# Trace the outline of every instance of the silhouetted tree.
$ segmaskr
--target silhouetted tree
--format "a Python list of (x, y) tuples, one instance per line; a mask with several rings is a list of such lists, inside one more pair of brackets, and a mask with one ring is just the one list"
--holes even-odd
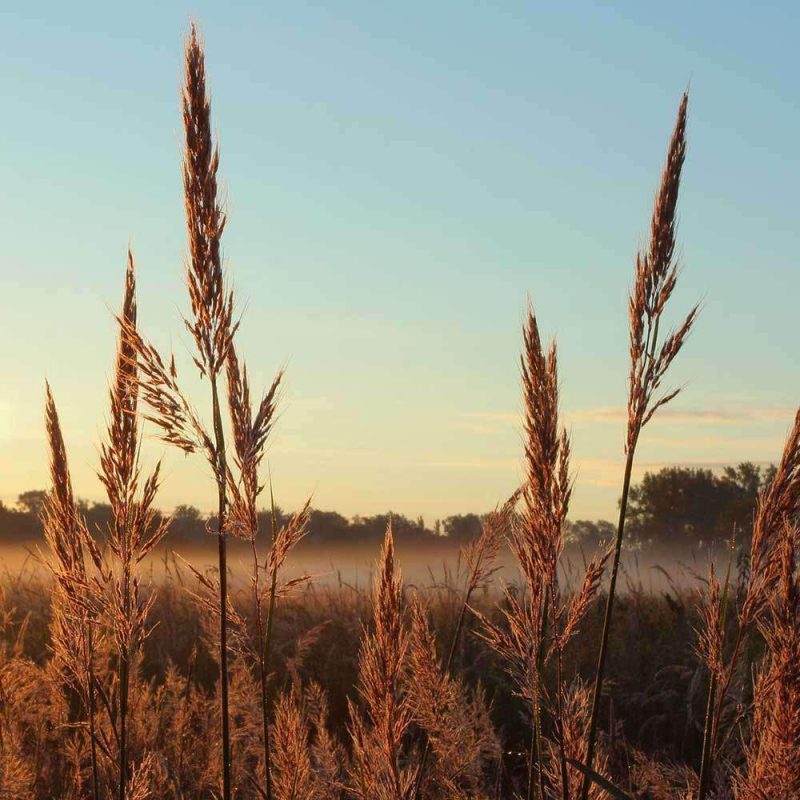
[(435, 536), (433, 532), (425, 528), (422, 518), (413, 521), (400, 514), (390, 513), (371, 516), (357, 516), (353, 518), (350, 527), (350, 533), (351, 541), (368, 542), (382, 542), (385, 535), (386, 527), (391, 519), (394, 538), (395, 542), (432, 540)]
[(578, 546), (589, 553), (612, 541), (616, 532), (615, 526), (607, 520), (592, 521), (588, 520), (580, 520), (573, 522), (569, 522), (566, 534), (567, 542)]
[(753, 515), (759, 489), (774, 476), (774, 467), (763, 469), (747, 461), (736, 467), (729, 467), (718, 475), (707, 469), (679, 467), (667, 467), (655, 473), (645, 473), (640, 483), (631, 488), (628, 511), (631, 537), (640, 543), (661, 543), (687, 547), (708, 546), (729, 540), (735, 525), (740, 541), (750, 537)]
[[(690, 548), (729, 541), (733, 527), (737, 526), (739, 542), (745, 543), (750, 534), (755, 503), (760, 488), (772, 479), (775, 469), (744, 462), (735, 467), (727, 467), (717, 474), (707, 469), (672, 467), (645, 474), (640, 483), (631, 488), (629, 511), (631, 542), (642, 545), (663, 543)], [(325, 544), (375, 544), (383, 541), (387, 524), (391, 516), (396, 542), (423, 544), (447, 539), (459, 544), (469, 541), (481, 532), (482, 516), (472, 513), (453, 515), (435, 522), (433, 531), (427, 528), (422, 517), (412, 519), (400, 514), (381, 514), (348, 518), (336, 512), (313, 509), (308, 534), (301, 546)], [(19, 495), (15, 507), (10, 508), (0, 503), (0, 541), (31, 540), (43, 535), (38, 515), (47, 492), (31, 489)], [(209, 541), (208, 527), (214, 530), (215, 521), (192, 505), (178, 505), (173, 512), (167, 546)], [(607, 520), (568, 522), (567, 541), (589, 552), (613, 538), (614, 528)], [(110, 522), (112, 509), (106, 504), (79, 500), (79, 506), (94, 534), (103, 530)], [(268, 541), (272, 525), (270, 509), (261, 509), (258, 514), (259, 536)], [(279, 527), (286, 522), (288, 514), (276, 506), (276, 520)]]
[(174, 542), (187, 541), (198, 541), (206, 535), (206, 522), (201, 511), (192, 505), (180, 504), (173, 511), (168, 537)]
[(460, 543), (464, 543), (470, 541), (480, 535), (482, 523), (481, 517), (473, 513), (469, 513), (464, 515), (456, 515), (450, 516), (444, 519), (443, 524), (444, 533), (448, 538)]
[(5, 541), (7, 542), (34, 538), (41, 535), (41, 526), (38, 518), (20, 509), (10, 508), (0, 503), (0, 542)]
[(40, 516), (47, 496), (47, 492), (43, 490), (29, 490), (18, 495), (17, 501), (17, 505), (20, 510), (38, 519)]
[(308, 531), (306, 538), (309, 543), (340, 543), (348, 540), (350, 524), (347, 518), (336, 512), (314, 509), (311, 513), (309, 522)]
[(98, 536), (107, 531), (109, 526), (113, 521), (113, 512), (111, 506), (106, 503), (93, 503), (86, 512), (86, 519), (89, 530), (94, 536)]

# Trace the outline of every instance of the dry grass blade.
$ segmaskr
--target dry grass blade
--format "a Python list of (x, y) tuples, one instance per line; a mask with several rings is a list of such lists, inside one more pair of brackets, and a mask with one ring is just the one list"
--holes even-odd
[[(132, 501), (131, 493), (135, 490), (137, 475), (136, 466), (138, 443), (138, 402), (139, 386), (137, 378), (136, 351), (132, 333), (136, 328), (137, 313), (135, 271), (133, 257), (129, 249), (125, 279), (125, 288), (122, 308), (119, 318), (125, 322), (120, 328), (113, 384), (110, 393), (110, 421), (107, 441), (101, 445), (101, 478), (113, 509), (127, 509)], [(124, 520), (114, 519), (115, 529), (124, 528)]]
[(425, 732), (434, 757), (432, 767), (424, 777), (424, 788), (419, 789), (426, 797), (477, 797), (486, 783), (486, 774), (491, 765), (499, 760), (500, 746), (479, 687), (471, 699), (462, 681), (443, 671), (437, 656), (435, 639), (421, 605), (416, 602), (412, 608), (412, 620), (408, 664), (408, 688), (409, 704), (415, 721)]
[(598, 593), (607, 563), (613, 552), (610, 546), (605, 551), (594, 556), (586, 569), (581, 586), (571, 599), (560, 615), (565, 619), (558, 637), (557, 648), (563, 650), (570, 639), (578, 633), (581, 622), (585, 617)]
[[(591, 718), (589, 729), (586, 765), (591, 772), (593, 766), (610, 628), (612, 620), (620, 555), (624, 536), (627, 506), (636, 447), (642, 430), (660, 408), (668, 403), (679, 393), (678, 389), (658, 394), (666, 373), (685, 342), (697, 317), (698, 307), (694, 307), (679, 326), (660, 341), (659, 334), (663, 313), (677, 282), (678, 268), (675, 258), (677, 202), (686, 150), (686, 130), (688, 107), (688, 93), (683, 93), (653, 211), (648, 249), (637, 254), (634, 285), (629, 298), (629, 338), (630, 364), (625, 451), (626, 456), (616, 540), (604, 621), (596, 669)], [(587, 800), (591, 781), (586, 773), (581, 790), (581, 800)]]
[(186, 144), (184, 154), (184, 195), (190, 254), (187, 270), (187, 279), (193, 319), (185, 322), (197, 345), (199, 356), (196, 362), (202, 373), (210, 377), (215, 376), (223, 365), (236, 328), (233, 322), (233, 294), (225, 288), (220, 247), (225, 218), (217, 197), (217, 172), (219, 164), (219, 152), (212, 139), (210, 105), (207, 93), (204, 52), (193, 24), (185, 56), (185, 82), (182, 94), (183, 119)]
[(546, 354), (543, 348), (535, 315), (530, 307), (523, 334), (524, 348), (521, 364), (524, 410), (526, 479), (522, 492), (524, 508), (522, 524), (514, 527), (512, 541), (513, 549), (527, 580), (531, 582), (541, 578), (548, 582), (556, 579), (557, 564), (563, 544), (563, 529), (572, 488), (569, 473), (569, 440), (565, 430), (559, 425), (557, 359), (555, 343), (551, 344)]
[(653, 212), (648, 250), (637, 255), (634, 286), (629, 299), (631, 368), (629, 382), (628, 425), (626, 451), (633, 451), (641, 430), (659, 408), (675, 397), (679, 390), (670, 391), (660, 397), (655, 396), (670, 365), (684, 344), (698, 313), (698, 307), (693, 308), (679, 327), (659, 342), (659, 329), (663, 312), (677, 282), (678, 267), (675, 260), (676, 209), (682, 170), (686, 151), (686, 129), (688, 102), (688, 94), (683, 94)]
[[(233, 294), (225, 284), (221, 255), (221, 236), (226, 222), (217, 195), (218, 151), (212, 140), (210, 108), (206, 84), (205, 54), (193, 24), (185, 51), (185, 73), (182, 102), (185, 139), (184, 158), (184, 200), (190, 255), (187, 267), (187, 279), (192, 317), (184, 321), (195, 341), (197, 352), (194, 361), (201, 373), (210, 380), (213, 423), (213, 441), (195, 424), (191, 413), (189, 420), (202, 442), (211, 463), (217, 485), (218, 500), (217, 504), (220, 608), (227, 608), (227, 583), (228, 573), (226, 548), (228, 499), (227, 495), (228, 473), (223, 422), (217, 380), (231, 346), (238, 325), (233, 322)], [(232, 799), (227, 615), (221, 612), (219, 636), (222, 795), (224, 800)]]
[(754, 714), (751, 739), (746, 750), (746, 770), (737, 782), (736, 800), (765, 800), (769, 798), (787, 799), (800, 796), (800, 579), (797, 572), (796, 554), (797, 530), (787, 525), (777, 550), (780, 563), (780, 575), (777, 590), (770, 602), (769, 617), (761, 626), (769, 649), (754, 686)]
[(250, 540), (255, 539), (258, 531), (257, 512), (257, 500), (264, 488), (259, 480), (258, 471), (264, 457), (267, 440), (273, 423), (283, 371), (279, 372), (268, 391), (264, 395), (254, 415), (251, 400), (246, 366), (241, 366), (233, 344), (230, 345), (226, 362), (229, 413), (232, 425), (235, 463), (239, 473), (238, 480), (229, 472), (228, 481), (232, 500), (229, 515), (229, 530), (234, 534)]
[(521, 601), (510, 588), (506, 586), (500, 610), (503, 624), (497, 624), (477, 609), (472, 610), (482, 623), (477, 635), (488, 643), (493, 650), (506, 662), (506, 668), (515, 684), (516, 693), (529, 704), (533, 705), (537, 698), (537, 678), (536, 674), (538, 655), (541, 643), (541, 621), (544, 604), (544, 594), (539, 591)]
[(711, 754), (712, 758), (721, 747), (723, 713), (736, 672), (743, 647), (751, 630), (763, 617), (774, 601), (774, 586), (779, 582), (783, 561), (782, 543), (786, 536), (787, 527), (800, 511), (800, 411), (798, 411), (786, 441), (780, 462), (772, 481), (763, 488), (759, 495), (749, 553), (749, 569), (742, 603), (738, 613), (736, 638), (719, 683), (712, 725)]
[(405, 800), (413, 786), (414, 774), (401, 764), (401, 751), (411, 720), (409, 704), (403, 685), (403, 675), (408, 645), (408, 633), (403, 620), (402, 583), (395, 566), (392, 530), (389, 523), (381, 556), (379, 572), (374, 588), (373, 630), (364, 633), (360, 656), (358, 689), (363, 705), (363, 712), (350, 702), (350, 733), (352, 744), (352, 762), (350, 767), (351, 793), (360, 800)]
[[(583, 763), (585, 756), (591, 699), (590, 691), (584, 684), (578, 681), (565, 691), (563, 710), (564, 722), (561, 727), (564, 743), (549, 743), (548, 777), (553, 790), (553, 796), (573, 798), (577, 797), (580, 790), (583, 776), (581, 772), (571, 764), (575, 762)], [(604, 800), (607, 796), (606, 791), (600, 785), (593, 783), (588, 796), (593, 800)], [(560, 756), (559, 747), (563, 747), (566, 760), (569, 765), (566, 776), (566, 784), (563, 784), (563, 773), (560, 767)], [(602, 753), (596, 769), (600, 776), (605, 777), (609, 759)]]
[(471, 595), (495, 573), (497, 557), (501, 546), (510, 529), (516, 506), (523, 489), (518, 489), (501, 507), (488, 514), (482, 524), (480, 535), (466, 544), (461, 550), (469, 573), (465, 602), (468, 606)]
[(306, 534), (310, 516), (310, 498), (300, 510), (291, 517), (288, 523), (281, 527), (275, 537), (269, 556), (269, 571), (276, 574), (284, 564), (288, 554)]
[[(497, 570), (495, 564), (501, 544), (510, 528), (517, 503), (522, 492), (521, 487), (506, 501), (502, 507), (490, 513), (482, 523), (480, 535), (462, 548), (462, 554), (468, 569), (468, 575), (466, 589), (454, 631), (443, 673), (449, 676), (459, 644), (473, 593), (481, 586), (485, 584)], [(416, 776), (412, 800), (416, 800), (422, 789), (425, 777), (431, 745), (430, 739), (426, 738)]]
[(304, 689), (296, 683), (278, 699), (272, 733), (274, 745), (274, 783), (273, 792), (277, 800), (336, 800), (340, 797), (339, 766), (344, 755), (340, 747), (333, 742), (326, 728), (328, 712), (328, 707), (326, 695), (316, 683)]
[(700, 612), (700, 623), (698, 633), (698, 653), (712, 675), (718, 679), (722, 678), (723, 664), (722, 595), (720, 583), (715, 574), (713, 564), (710, 569), (705, 599)]
[(781, 459), (773, 479), (760, 493), (756, 510), (750, 549), (750, 560), (749, 579), (741, 615), (745, 626), (756, 620), (768, 601), (769, 588), (777, 578), (780, 568), (780, 549), (781, 535), (786, 524), (797, 518), (800, 513), (800, 409), (798, 409), (792, 428), (787, 437)]
[(91, 758), (92, 798), (99, 800), (99, 789), (94, 667), (94, 643), (93, 626), (95, 622), (86, 562), (86, 549), (99, 567), (100, 561), (99, 553), (78, 511), (73, 492), (65, 445), (55, 402), (48, 383), (46, 387), (45, 421), (50, 451), (50, 473), (52, 489), (47, 498), (43, 518), (46, 540), (54, 559), (51, 568), (57, 581), (58, 590), (54, 595), (53, 636), (54, 658), (56, 663), (61, 665), (68, 682), (79, 695), (86, 714)]
[[(531, 800), (536, 792), (543, 800), (545, 793), (544, 764), (541, 723), (543, 692), (542, 672), (546, 654), (546, 631), (549, 626), (557, 666), (555, 727), (559, 732), (563, 725), (562, 706), (563, 702), (562, 659), (558, 579), (558, 566), (564, 543), (564, 530), (572, 489), (572, 483), (569, 470), (570, 444), (566, 430), (560, 427), (557, 359), (555, 342), (545, 352), (534, 313), (530, 307), (523, 331), (524, 346), (521, 367), (525, 420), (525, 453), (526, 481), (523, 487), (524, 512), (511, 528), (511, 546), (525, 581), (524, 609), (513, 600), (520, 613), (519, 619), (513, 623), (509, 618), (509, 639), (495, 638), (495, 646), (501, 645), (511, 658), (527, 657), (529, 663), (515, 667), (519, 679), (530, 696), (531, 727), (527, 798)], [(567, 768), (563, 746), (559, 745), (563, 788), (565, 792)], [(589, 587), (594, 591), (597, 587), (590, 581)], [(559, 743), (564, 737), (558, 732)]]
[[(138, 333), (135, 270), (133, 256), (129, 249), (126, 271), (114, 376), (110, 392), (110, 417), (106, 440), (101, 445), (99, 478), (105, 489), (112, 512), (112, 520), (106, 532), (106, 542), (116, 562), (101, 569), (101, 579), (98, 583), (99, 602), (105, 609), (105, 618), (116, 642), (118, 666), (116, 687), (119, 724), (115, 726), (119, 749), (117, 797), (121, 800), (134, 789), (129, 787), (128, 753), (129, 741), (129, 696), (132, 679), (131, 672), (147, 632), (147, 618), (156, 594), (151, 592), (147, 601), (142, 598), (137, 567), (153, 550), (168, 532), (169, 520), (158, 513), (154, 506), (159, 485), (160, 463), (140, 486), (141, 472), (139, 460), (139, 353), (143, 343)], [(136, 772), (140, 781), (145, 773), (141, 766)]]
[(289, 692), (281, 696), (277, 703), (272, 739), (273, 745), (274, 780), (274, 796), (280, 800), (298, 800), (313, 796), (313, 781), (311, 757), (308, 745), (310, 736), (306, 710), (297, 688), (293, 687)]
[(133, 351), (135, 363), (130, 370), (136, 372), (142, 399), (150, 409), (150, 413), (142, 415), (159, 429), (162, 440), (188, 453), (193, 453), (199, 450), (204, 451), (215, 472), (218, 466), (214, 443), (202, 424), (197, 414), (179, 387), (174, 359), (167, 366), (153, 345), (146, 341), (132, 325), (123, 318), (117, 318)]

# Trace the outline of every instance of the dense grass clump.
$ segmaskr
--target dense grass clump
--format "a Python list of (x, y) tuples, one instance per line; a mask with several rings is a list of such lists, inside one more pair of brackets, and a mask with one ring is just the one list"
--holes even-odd
[[(624, 774), (633, 758), (667, 758), (670, 763), (691, 765), (699, 758), (702, 739), (702, 669), (693, 650), (702, 602), (699, 591), (675, 590), (666, 597), (633, 586), (619, 597), (607, 671), (614, 690), (611, 718), (605, 721), (616, 775)], [(157, 587), (149, 614), (152, 629), (137, 661), (131, 745), (133, 764), (150, 752), (157, 755), (165, 769), (174, 770), (184, 796), (211, 796), (217, 776), (203, 760), (212, 757), (219, 724), (213, 709), (219, 677), (214, 631), (203, 608), (186, 588), (194, 586), (192, 573), (179, 562), (164, 573), (154, 572)], [(360, 640), (373, 615), (371, 593), (336, 584), (310, 585), (283, 600), (273, 631), (272, 692), (277, 699), (297, 684), (318, 687), (327, 701), (326, 733), (343, 746), (348, 743), (349, 703), (358, 684)], [(411, 609), (415, 649), (435, 644), (441, 663), (452, 653), (449, 672), (467, 694), (479, 688), (493, 735), (485, 745), (495, 761), (480, 776), (489, 785), (500, 779), (504, 797), (511, 786), (526, 784), (529, 724), (502, 661), (480, 636), (472, 614), (467, 614), (457, 641), (454, 636), (458, 616), (453, 600), (458, 585), (439, 582), (435, 586), (403, 589), (403, 603)], [(21, 665), (30, 685), (22, 697), (41, 690), (51, 678), (48, 668), (52, 657), (50, 583), (40, 572), (31, 571), (3, 578), (2, 686)], [(232, 706), (237, 709), (235, 759), (249, 753), (248, 765), (255, 762), (261, 749), (261, 716), (257, 676), (236, 652)], [(75, 777), (61, 747), (66, 721), (57, 716), (39, 719), (23, 740), (39, 750), (41, 774), (36, 796), (46, 797), (43, 776), (58, 776), (59, 796), (68, 797)], [(597, 606), (586, 615), (579, 634), (566, 646), (564, 678), (568, 686), (591, 677), (603, 619)], [(469, 606), (496, 624), (503, 622), (501, 597), (478, 591)], [(233, 595), (234, 612), (252, 639), (257, 639), (257, 625), (246, 589)], [(52, 714), (54, 709), (35, 708), (24, 711), (15, 703), (4, 708), (22, 730), (40, 713)], [(98, 657), (100, 684), (113, 683), (113, 657), (107, 652)], [(419, 673), (425, 650), (408, 654)], [(424, 609), (429, 633), (421, 635), (418, 609)], [(552, 669), (543, 678), (549, 692), (556, 676)], [(173, 787), (153, 797), (181, 797)], [(174, 738), (190, 718), (194, 722), (182, 732), (183, 745)], [(176, 705), (181, 707), (181, 717), (173, 719)], [(203, 773), (207, 784), (195, 783)]]

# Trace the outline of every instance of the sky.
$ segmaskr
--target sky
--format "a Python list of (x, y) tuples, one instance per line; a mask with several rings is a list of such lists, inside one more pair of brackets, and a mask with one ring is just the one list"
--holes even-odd
[[(136, 255), (141, 330), (190, 373), (190, 348), (179, 316), (187, 310), (178, 95), (183, 41), (193, 18), (203, 31), (228, 220), (224, 256), (243, 312), (239, 347), (256, 385), (268, 384), (278, 367), (287, 366), (285, 387), (268, 459), (279, 504), (292, 509), (313, 493), (314, 505), (352, 515), (392, 510), (432, 521), (450, 514), (487, 511), (514, 489), (521, 477), (522, 434), (518, 358), (526, 303), (531, 299), (544, 335), (558, 341), (563, 415), (573, 438), (576, 485), (572, 518), (612, 518), (621, 483), (628, 364), (627, 301), (636, 250), (645, 241), (652, 202), (681, 93), (690, 85), (688, 151), (679, 207), (680, 281), (668, 313), (674, 322), (700, 299), (702, 316), (670, 376), (685, 391), (643, 434), (634, 477), (672, 463), (707, 467), (776, 460), (800, 396), (800, 347), (796, 324), (800, 279), (797, 187), (800, 183), (800, 56), (796, 47), (800, 9), (796, 3), (601, 3), (347, 2), (332, 3), (5, 3), (0, 11), (0, 144), (0, 320), (4, 341), (0, 387), (0, 499), (11, 504), (20, 492), (48, 484), (42, 415), (45, 378), (58, 402), (77, 494), (98, 502), (103, 496), (95, 475), (115, 346), (112, 313), (120, 303), (127, 246)], [(143, 450), (146, 464), (164, 457), (163, 509), (186, 502), (209, 510), (215, 498), (207, 466), (162, 446), (148, 429)], [(187, 386), (199, 408), (207, 408), (208, 386), (191, 377)]]

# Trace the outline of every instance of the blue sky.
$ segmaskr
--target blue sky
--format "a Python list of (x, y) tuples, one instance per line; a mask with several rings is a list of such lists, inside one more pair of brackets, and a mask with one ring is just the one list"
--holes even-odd
[[(642, 439), (638, 471), (671, 463), (711, 465), (776, 458), (800, 391), (800, 344), (796, 335), (800, 113), (796, 4), (599, 3), (158, 3), (126, 8), (106, 3), (39, 3), (0, 10), (0, 90), (4, 105), (0, 167), (0, 310), (6, 342), (0, 404), (0, 497), (9, 503), (19, 491), (47, 483), (42, 420), (43, 381), (48, 376), (60, 405), (78, 493), (100, 500), (95, 468), (114, 346), (110, 309), (118, 306), (127, 243), (137, 256), (142, 327), (159, 345), (189, 360), (178, 313), (185, 308), (178, 99), (182, 42), (191, 17), (203, 27), (229, 214), (224, 250), (244, 311), (241, 346), (253, 375), (262, 383), (287, 362), (287, 386), (270, 458), (280, 503), (292, 507), (313, 490), (316, 505), (350, 514), (391, 509), (432, 518), (492, 507), (520, 477), (519, 329), (529, 295), (545, 332), (559, 341), (564, 414), (573, 436), (577, 482), (572, 517), (611, 517), (620, 480), (627, 368), (626, 298), (636, 247), (642, 242), (680, 93), (690, 83), (689, 151), (680, 205), (681, 281), (672, 306), (676, 316), (701, 297), (704, 311), (672, 377), (687, 390)], [(211, 505), (206, 468), (148, 441), (146, 458), (167, 457), (161, 504)]]

